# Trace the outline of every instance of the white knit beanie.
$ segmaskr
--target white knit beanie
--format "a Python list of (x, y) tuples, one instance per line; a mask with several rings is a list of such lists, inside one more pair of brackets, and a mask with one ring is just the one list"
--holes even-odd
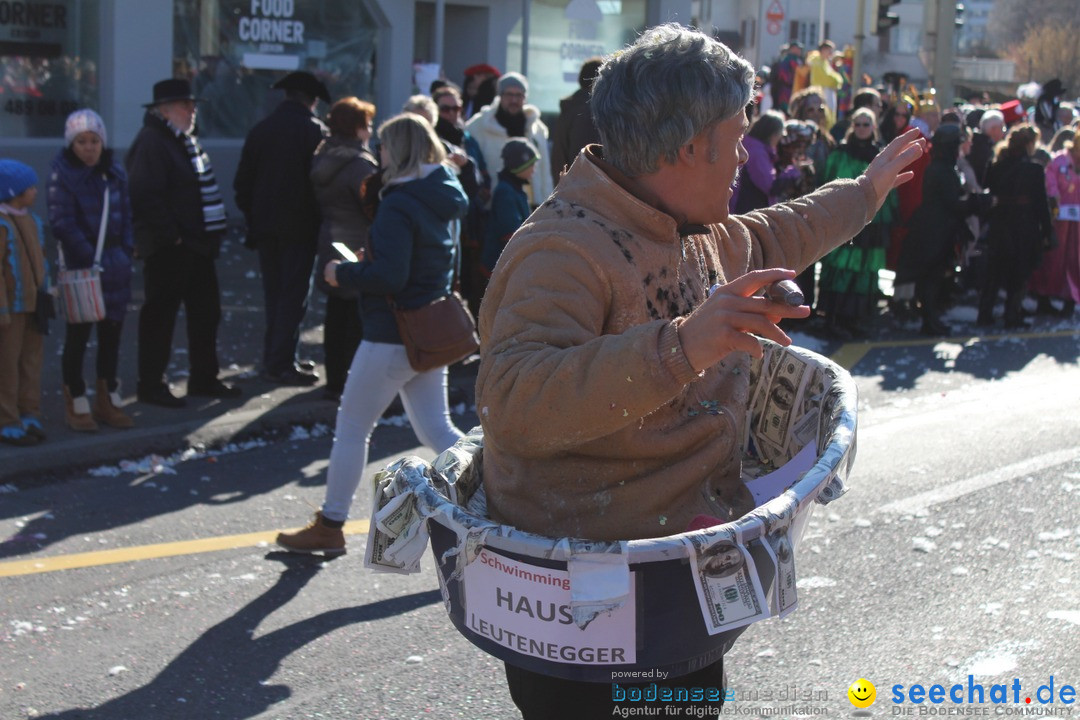
[(103, 145), (107, 144), (106, 128), (103, 120), (97, 113), (89, 109), (81, 109), (70, 114), (66, 120), (65, 125), (64, 136), (66, 145), (70, 146), (76, 137), (83, 132), (92, 132), (100, 137)]

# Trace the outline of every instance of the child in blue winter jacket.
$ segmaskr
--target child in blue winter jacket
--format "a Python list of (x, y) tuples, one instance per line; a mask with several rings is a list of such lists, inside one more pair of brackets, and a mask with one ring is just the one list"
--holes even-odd
[(503, 249), (512, 235), (524, 222), (530, 214), (528, 198), (524, 188), (534, 173), (540, 153), (531, 142), (522, 138), (510, 138), (503, 147), (501, 153), (503, 168), (498, 174), (498, 182), (492, 195), (491, 206), (482, 253), (483, 270), (490, 276)]
[(36, 198), (38, 178), (34, 170), (20, 161), (5, 159), (0, 161), (0, 442), (18, 446), (35, 445), (45, 437), (40, 419), (41, 375), (43, 360), (43, 332), (35, 321), (39, 291), (49, 289), (48, 268), (45, 258), (41, 220), (29, 210)]

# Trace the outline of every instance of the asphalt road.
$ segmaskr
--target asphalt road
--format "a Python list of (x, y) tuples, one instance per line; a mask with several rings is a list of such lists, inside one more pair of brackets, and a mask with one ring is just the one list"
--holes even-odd
[[(516, 719), (499, 662), (479, 652), (452, 629), (442, 607), (429, 553), (418, 576), (373, 575), (362, 568), (364, 535), (349, 536), (349, 555), (326, 564), (277, 552), (267, 543), (277, 529), (302, 525), (321, 498), (330, 438), (319, 425), (271, 442), (258, 441), (174, 463), (170, 472), (155, 472), (149, 459), (38, 487), (7, 487), (0, 498), (0, 718), (395, 718)], [(797, 555), (799, 610), (785, 618), (752, 625), (726, 657), (733, 700), (725, 714), (770, 714), (774, 717), (852, 716), (846, 687), (860, 677), (877, 685), (878, 701), (862, 713), (882, 717), (930, 706), (892, 703), (893, 687), (961, 683), (1021, 683), (1020, 704), (973, 706), (992, 715), (1029, 708), (1076, 712), (1076, 705), (1038, 705), (1033, 694), (1053, 676), (1056, 689), (1080, 685), (1080, 338), (1076, 326), (1058, 323), (1030, 335), (955, 341), (915, 340), (844, 347), (860, 388), (858, 455), (847, 496), (817, 510)], [(410, 429), (388, 426), (375, 432), (372, 468), (417, 450)], [(474, 415), (457, 416), (459, 427), (472, 426)]]

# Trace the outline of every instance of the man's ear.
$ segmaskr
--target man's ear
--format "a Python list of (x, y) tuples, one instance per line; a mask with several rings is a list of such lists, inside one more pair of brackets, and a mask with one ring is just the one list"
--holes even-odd
[(698, 156), (700, 148), (696, 148), (695, 143), (691, 141), (681, 147), (678, 152), (679, 161), (691, 165), (695, 162)]

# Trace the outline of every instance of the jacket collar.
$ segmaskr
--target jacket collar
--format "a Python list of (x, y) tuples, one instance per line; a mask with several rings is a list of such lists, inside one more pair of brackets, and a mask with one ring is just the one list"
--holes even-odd
[(618, 222), (621, 227), (659, 242), (672, 242), (676, 236), (684, 236), (708, 233), (707, 226), (687, 223), (680, 224), (674, 217), (658, 208), (659, 199), (652, 196), (643, 196), (631, 191), (629, 187), (635, 187), (627, 176), (602, 158), (602, 146), (594, 144), (585, 147), (557, 187), (555, 195), (560, 195), (563, 191), (572, 189), (576, 196), (590, 198), (589, 207)]
[[(629, 178), (614, 165), (604, 160), (604, 147), (597, 145), (591, 145), (584, 148), (563, 179), (558, 182), (555, 194), (563, 190), (563, 182), (573, 177), (567, 188), (579, 186), (580, 196), (596, 197), (596, 201), (589, 205), (612, 219), (618, 218), (620, 225), (628, 230), (645, 235), (658, 242), (672, 242), (675, 236), (699, 235), (708, 233), (708, 227), (691, 222), (679, 223), (675, 218), (659, 209), (660, 201), (656, 196), (642, 195), (629, 189), (634, 186)], [(617, 207), (617, 214), (611, 215), (602, 208)], [(580, 171), (575, 172), (580, 165)]]

